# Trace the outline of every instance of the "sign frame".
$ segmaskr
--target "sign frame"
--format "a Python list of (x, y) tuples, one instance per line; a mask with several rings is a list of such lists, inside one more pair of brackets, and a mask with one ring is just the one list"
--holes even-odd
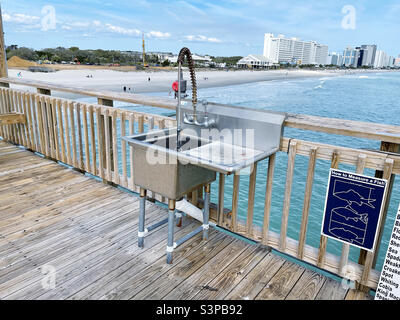
[[(378, 232), (380, 228), (382, 220), (382, 214), (385, 206), (384, 205), (387, 199), (388, 185), (389, 181), (386, 179), (378, 178), (356, 173), (338, 169), (330, 168), (325, 199), (325, 202), (323, 214), (321, 228), (321, 235), (335, 240), (358, 248), (364, 250), (371, 252), (375, 251), (378, 236)], [(327, 207), (329, 194), (332, 175), (332, 172), (337, 172), (341, 174), (355, 176), (376, 181), (380, 181), (384, 183), (384, 189), (376, 226), (372, 248), (370, 249), (354, 243), (340, 239), (339, 237), (335, 237), (331, 235), (324, 232), (325, 222), (326, 217), (327, 219)], [(371, 184), (373, 183), (363, 181), (358, 183)], [(350, 178), (341, 177), (344, 179), (348, 179)]]

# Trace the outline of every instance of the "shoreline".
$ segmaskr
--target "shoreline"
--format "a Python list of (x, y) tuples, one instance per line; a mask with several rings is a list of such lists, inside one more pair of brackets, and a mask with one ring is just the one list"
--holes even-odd
[[(177, 73), (172, 71), (143, 71), (123, 72), (112, 70), (93, 70), (89, 69), (71, 70), (63, 70), (52, 73), (36, 73), (21, 69), (9, 69), (9, 77), (17, 77), (20, 71), (23, 79), (42, 81), (61, 84), (73, 87), (78, 87), (90, 90), (103, 91), (124, 92), (123, 87), (126, 87), (126, 93), (149, 93), (168, 92), (172, 91), (172, 83), (177, 80)], [(400, 72), (393, 70), (282, 70), (266, 70), (256, 71), (248, 70), (226, 71), (214, 70), (216, 71), (200, 71), (196, 72), (197, 85), (198, 89), (221, 87), (268, 81), (278, 81), (334, 77), (352, 75), (361, 75), (386, 72)], [(188, 91), (191, 88), (189, 72), (184, 71), (184, 79), (188, 80)], [(13, 85), (13, 87), (25, 90), (34, 88)], [(65, 97), (71, 98), (71, 94), (65, 94)]]

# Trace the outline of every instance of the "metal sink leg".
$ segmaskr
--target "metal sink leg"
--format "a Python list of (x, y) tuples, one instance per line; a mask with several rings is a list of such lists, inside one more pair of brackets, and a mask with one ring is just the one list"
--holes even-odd
[(168, 229), (167, 250), (167, 264), (172, 264), (173, 258), (173, 251), (175, 247), (174, 240), (174, 235), (175, 215), (175, 209), (176, 201), (174, 200), (169, 200), (168, 203), (169, 207), (168, 220)]
[(142, 248), (144, 247), (145, 227), (145, 213), (146, 195), (147, 191), (146, 190), (141, 188), (140, 191), (140, 205), (139, 218), (138, 237), (138, 247)]
[(203, 230), (203, 240), (208, 240), (209, 232), (208, 233), (209, 227), (209, 217), (210, 197), (210, 184), (207, 184), (205, 187), (204, 203), (203, 218), (203, 226), (202, 224)]
[(150, 226), (146, 228), (145, 227), (145, 212), (146, 200), (147, 190), (141, 188), (140, 191), (140, 204), (139, 217), (138, 238), (138, 247), (143, 248), (144, 246), (144, 239), (147, 234), (151, 231), (156, 229), (160, 227), (168, 222), (168, 218), (157, 222)]

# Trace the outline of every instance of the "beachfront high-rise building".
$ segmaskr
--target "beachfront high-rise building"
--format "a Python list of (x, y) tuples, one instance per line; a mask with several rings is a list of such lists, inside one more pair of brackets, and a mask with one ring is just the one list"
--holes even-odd
[(394, 67), (396, 62), (394, 57), (390, 56), (385, 52), (381, 50), (377, 50), (377, 45), (363, 45), (355, 48), (349, 46), (344, 50), (343, 55), (343, 61), (342, 65), (348, 67), (358, 68), (362, 67), (385, 68), (390, 68)]
[(381, 50), (377, 50), (375, 59), (374, 64), (374, 68), (381, 68), (394, 67), (395, 63), (395, 58), (386, 54), (387, 53)]
[(395, 65), (393, 66), (400, 68), (400, 56), (399, 54), (397, 58), (395, 58)]
[(375, 45), (362, 45), (361, 48), (362, 53), (362, 57), (361, 66), (373, 67), (375, 59), (377, 48), (377, 46)]
[(328, 47), (327, 45), (317, 44), (316, 46), (315, 63), (321, 65), (325, 65), (327, 60), (328, 54)]
[(326, 64), (328, 65), (341, 66), (343, 65), (343, 55), (340, 54), (335, 52), (333, 52), (328, 55), (328, 56)]
[(390, 56), (389, 59), (388, 67), (392, 68), (395, 67), (395, 57)]
[(325, 65), (328, 57), (328, 46), (320, 44), (314, 41), (303, 41), (297, 38), (287, 38), (283, 35), (279, 35), (276, 37), (271, 33), (266, 33), (264, 37), (264, 48), (263, 55), (274, 63), (286, 63), (309, 64), (320, 64)]
[(360, 56), (360, 48), (353, 49), (353, 48), (349, 46), (344, 50), (343, 57), (343, 65), (347, 67), (357, 67)]

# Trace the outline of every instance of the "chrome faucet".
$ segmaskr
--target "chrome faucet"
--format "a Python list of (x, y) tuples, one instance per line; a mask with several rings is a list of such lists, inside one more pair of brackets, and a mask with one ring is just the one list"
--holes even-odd
[(192, 98), (193, 114), (184, 114), (184, 123), (203, 127), (208, 128), (215, 126), (216, 122), (215, 119), (209, 119), (207, 111), (207, 103), (204, 99), (203, 104), (205, 108), (205, 113), (203, 121), (199, 122), (197, 119), (197, 89), (195, 73), (194, 66), (191, 53), (188, 48), (185, 47), (180, 50), (177, 61), (178, 63), (178, 101), (176, 113), (177, 127), (177, 151), (179, 151), (181, 147), (180, 135), (181, 131), (181, 107), (182, 103), (181, 86), (183, 76), (182, 71), (182, 64), (186, 56), (190, 73), (192, 89)]
[(207, 108), (208, 103), (206, 100), (202, 100), (202, 105), (204, 106), (205, 114), (202, 122), (199, 122), (196, 114), (186, 114), (185, 112), (183, 122), (186, 124), (188, 124), (200, 126), (206, 128), (210, 128), (215, 127), (216, 123), (215, 119), (211, 119), (208, 115)]

